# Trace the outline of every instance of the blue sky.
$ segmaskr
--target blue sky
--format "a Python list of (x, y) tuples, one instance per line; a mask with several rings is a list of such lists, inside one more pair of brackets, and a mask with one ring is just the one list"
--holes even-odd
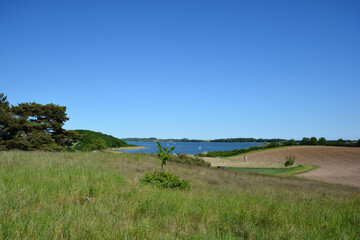
[(329, 139), (360, 139), (360, 1), (352, 1), (161, 1), (22, 1), (0, 0), (0, 92), (5, 93), (12, 104), (23, 102), (54, 103), (66, 106), (69, 120), (65, 125), (65, 129), (87, 129), (103, 132), (120, 138), (129, 137), (186, 138), (206, 139), (240, 137), (279, 138), (325, 137)]

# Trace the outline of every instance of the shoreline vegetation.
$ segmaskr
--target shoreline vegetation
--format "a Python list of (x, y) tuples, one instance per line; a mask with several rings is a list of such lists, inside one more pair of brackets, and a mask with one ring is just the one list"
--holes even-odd
[(114, 148), (109, 149), (112, 151), (119, 152), (121, 152), (121, 150), (135, 150), (148, 149), (147, 147), (143, 146), (133, 146), (129, 145), (131, 146), (120, 147)]

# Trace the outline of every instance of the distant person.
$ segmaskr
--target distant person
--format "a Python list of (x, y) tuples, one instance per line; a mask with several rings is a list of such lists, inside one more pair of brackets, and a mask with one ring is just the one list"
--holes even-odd
[(244, 161), (247, 162), (247, 156), (245, 154), (244, 159)]

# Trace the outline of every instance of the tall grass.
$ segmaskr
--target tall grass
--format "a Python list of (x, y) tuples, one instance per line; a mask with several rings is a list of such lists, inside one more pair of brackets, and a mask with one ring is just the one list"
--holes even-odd
[(160, 169), (160, 160), (147, 155), (118, 154), (108, 153), (53, 153), (31, 152), (0, 152), (0, 239), (175, 239), (359, 239), (360, 219), (360, 189), (350, 187), (294, 178), (276, 177), (244, 172), (235, 172), (204, 167), (183, 165), (169, 162), (166, 166), (166, 170), (190, 181), (192, 188), (187, 191), (163, 189), (140, 184), (139, 179), (147, 172), (152, 172)]

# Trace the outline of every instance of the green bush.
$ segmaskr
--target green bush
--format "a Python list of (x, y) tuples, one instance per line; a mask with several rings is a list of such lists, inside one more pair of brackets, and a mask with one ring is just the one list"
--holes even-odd
[(288, 156), (285, 157), (286, 160), (284, 165), (286, 166), (284, 167), (291, 166), (292, 166), (295, 162), (296, 157), (292, 155)]
[(145, 184), (150, 184), (163, 188), (169, 188), (176, 189), (174, 188), (183, 189), (189, 189), (190, 185), (188, 181), (184, 180), (180, 180), (178, 176), (172, 174), (164, 171), (156, 171), (152, 174), (146, 173), (145, 175), (140, 181)]
[(183, 153), (178, 153), (175, 155), (171, 155), (169, 161), (174, 162), (190, 165), (191, 165), (201, 166), (210, 167), (210, 163), (209, 163), (205, 161), (201, 158), (196, 156), (194, 157), (188, 155)]

